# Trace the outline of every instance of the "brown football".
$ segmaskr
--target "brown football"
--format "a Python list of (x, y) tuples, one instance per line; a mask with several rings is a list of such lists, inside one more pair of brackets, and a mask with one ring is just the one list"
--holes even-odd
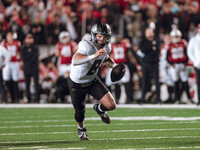
[(125, 72), (125, 65), (121, 63), (117, 65), (112, 69), (111, 73), (111, 77), (110, 75), (111, 78), (111, 81), (114, 82), (118, 81), (124, 76)]

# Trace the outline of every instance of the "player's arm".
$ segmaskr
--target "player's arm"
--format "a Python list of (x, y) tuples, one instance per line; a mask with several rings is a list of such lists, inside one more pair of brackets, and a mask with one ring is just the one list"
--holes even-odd
[(10, 60), (10, 56), (8, 52), (5, 47), (1, 46), (0, 47), (1, 48), (3, 55), (4, 59), (4, 63), (3, 64), (0, 68), (1, 71), (5, 66), (6, 65), (8, 64)]
[(136, 65), (137, 63), (137, 62), (136, 58), (135, 58), (130, 50), (128, 50), (127, 55), (128, 58), (132, 64)]
[(106, 55), (108, 53), (103, 49), (99, 49), (101, 50), (98, 50), (95, 54), (87, 56), (84, 55), (78, 52), (76, 53), (75, 54), (72, 60), (72, 64), (75, 65), (80, 65), (92, 60), (96, 58), (97, 58), (102, 55)]
[(113, 68), (117, 65), (112, 58), (108, 55), (107, 54), (107, 58), (108, 59), (104, 60), (104, 65), (106, 65), (108, 67)]
[(57, 43), (55, 50), (55, 56), (58, 57), (60, 55), (59, 48), (58, 44)]

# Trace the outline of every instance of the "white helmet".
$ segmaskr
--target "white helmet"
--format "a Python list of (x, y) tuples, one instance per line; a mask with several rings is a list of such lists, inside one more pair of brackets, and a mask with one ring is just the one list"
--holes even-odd
[(70, 34), (66, 31), (62, 31), (61, 33), (60, 31), (59, 37), (59, 41), (64, 44), (67, 44), (65, 43), (69, 42), (70, 38)]
[(175, 24), (173, 24), (172, 27), (172, 31), (170, 33), (171, 39), (173, 43), (177, 43), (181, 40), (182, 34), (180, 30), (179, 30)]
[[(91, 31), (91, 36), (92, 42), (96, 44), (98, 46), (102, 48), (111, 41), (110, 40), (112, 34), (110, 26), (108, 24), (99, 22), (99, 23), (93, 25)], [(96, 39), (96, 34), (102, 34), (106, 36), (106, 38), (107, 38), (105, 43), (101, 44), (99, 44), (97, 38)]]
[(173, 36), (171, 37), (176, 36), (181, 37), (182, 35), (181, 31), (177, 29), (173, 29), (170, 33), (170, 36)]

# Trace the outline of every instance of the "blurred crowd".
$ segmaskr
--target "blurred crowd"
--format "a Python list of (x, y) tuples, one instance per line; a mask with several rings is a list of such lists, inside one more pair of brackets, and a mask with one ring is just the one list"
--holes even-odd
[[(70, 62), (61, 61), (63, 53), (62, 52), (63, 45), (67, 44), (72, 49), (69, 55), (73, 55), (77, 49), (77, 44), (85, 35), (90, 34), (91, 27), (95, 22), (99, 21), (107, 23), (111, 26), (113, 35), (120, 35), (120, 40), (116, 43), (125, 43), (126, 47), (130, 50), (132, 56), (126, 55), (127, 59), (125, 63), (129, 69), (130, 73), (129, 81), (124, 84), (107, 84), (110, 89), (114, 92), (118, 102), (120, 98), (120, 92), (125, 86), (126, 99), (124, 103), (142, 103), (146, 101), (151, 102), (155, 102), (166, 101), (174, 103), (179, 99), (176, 95), (171, 97), (163, 98), (165, 100), (154, 99), (154, 95), (159, 95), (161, 94), (149, 85), (149, 89), (142, 89), (144, 85), (142, 85), (144, 75), (142, 62), (144, 53), (141, 49), (141, 42), (146, 38), (145, 31), (148, 27), (152, 29), (157, 39), (159, 39), (161, 46), (165, 44), (164, 40), (170, 33), (173, 29), (173, 24), (181, 33), (181, 38), (187, 42), (196, 35), (197, 30), (197, 26), (200, 21), (200, 2), (196, 0), (112, 0), (2, 0), (0, 3), (0, 40), (3, 46), (7, 39), (8, 33), (12, 33), (13, 40), (19, 41), (15, 44), (19, 49), (19, 54), (16, 54), (16, 59), (19, 63), (19, 77), (13, 80), (15, 90), (18, 83), (18, 88), (17, 98), (13, 97), (13, 92), (7, 93), (8, 97), (13, 100), (5, 100), (8, 102), (20, 102), (24, 103), (33, 102), (57, 102), (70, 102), (69, 92), (65, 89), (69, 87), (62, 87), (67, 81), (69, 70), (67, 69), (63, 72), (61, 68), (68, 68), (68, 66), (59, 67), (64, 64), (70, 65)], [(33, 100), (25, 98), (26, 88), (26, 84), (24, 74), (24, 61), (17, 55), (21, 56), (20, 49), (25, 43), (28, 34), (34, 39), (34, 45), (56, 45), (55, 51), (55, 55), (39, 61), (38, 68), (40, 98)], [(190, 85), (194, 83), (195, 77), (193, 69), (191, 69), (192, 64), (189, 60), (187, 64), (190, 75), (189, 86), (190, 97), (187, 98), (191, 101), (194, 95), (194, 91)], [(108, 72), (107, 68), (102, 67), (100, 74), (102, 81), (107, 82), (106, 77)], [(36, 88), (34, 86), (34, 81), (30, 80), (30, 94), (35, 95)], [(5, 91), (11, 88), (11, 83), (7, 82)], [(63, 37), (70, 38), (67, 42), (61, 40)], [(159, 81), (159, 85), (167, 85), (164, 81)], [(141, 95), (136, 94), (139, 89), (143, 91)], [(156, 80), (151, 83), (158, 88)], [(67, 35), (59, 36), (67, 30)], [(88, 97), (89, 102), (93, 101), (92, 97)], [(67, 57), (69, 53), (65, 52), (64, 56)], [(166, 86), (159, 86), (163, 89)], [(170, 41), (170, 35), (168, 41)]]

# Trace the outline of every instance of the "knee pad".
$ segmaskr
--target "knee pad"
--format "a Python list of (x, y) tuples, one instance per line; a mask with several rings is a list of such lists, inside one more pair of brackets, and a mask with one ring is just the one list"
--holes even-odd
[(76, 110), (75, 113), (75, 120), (80, 123), (81, 122), (84, 120), (85, 116), (85, 109), (83, 110), (79, 110), (81, 111)]

